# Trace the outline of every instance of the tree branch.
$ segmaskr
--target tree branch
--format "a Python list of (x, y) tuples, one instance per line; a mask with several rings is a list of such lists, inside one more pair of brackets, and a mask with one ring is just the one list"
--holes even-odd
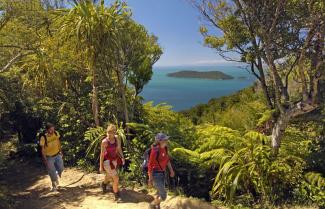
[(269, 34), (272, 34), (276, 26), (278, 18), (280, 14), (280, 12), (284, 3), (285, 3), (285, 0), (278, 0), (276, 9), (275, 13), (271, 26), (269, 30)]
[(33, 53), (34, 52), (29, 52), (24, 54), (20, 52), (12, 58), (0, 71), (0, 73), (5, 72), (7, 70), (14, 64), (22, 57)]

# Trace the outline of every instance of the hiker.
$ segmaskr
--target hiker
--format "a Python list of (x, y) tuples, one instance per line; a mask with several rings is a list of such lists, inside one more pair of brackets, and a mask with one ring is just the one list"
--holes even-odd
[(170, 137), (162, 133), (158, 133), (155, 137), (155, 142), (153, 146), (152, 144), (148, 164), (148, 170), (149, 182), (148, 180), (149, 187), (153, 185), (157, 191), (157, 195), (155, 197), (154, 201), (151, 203), (149, 208), (154, 209), (159, 209), (161, 201), (166, 200), (167, 196), (165, 185), (165, 178), (166, 166), (169, 169), (170, 177), (174, 177), (175, 175), (173, 168), (171, 164), (169, 155), (168, 154), (167, 144)]
[(122, 164), (123, 165), (125, 164), (125, 160), (123, 155), (120, 138), (117, 135), (117, 131), (116, 126), (111, 124), (112, 125), (108, 125), (106, 134), (108, 135), (102, 140), (101, 146), (100, 163), (100, 172), (101, 174), (104, 170), (105, 172), (105, 178), (103, 184), (102, 182), (102, 187), (104, 194), (107, 190), (107, 185), (112, 178), (113, 182), (113, 190), (115, 198), (115, 201), (121, 201), (120, 197), (118, 185), (119, 183), (119, 178), (117, 170), (118, 166)]
[(61, 178), (62, 173), (64, 169), (63, 158), (63, 153), (61, 148), (60, 135), (55, 129), (54, 125), (50, 123), (46, 123), (46, 132), (40, 136), (40, 142), (41, 150), (43, 161), (46, 167), (52, 183), (52, 190), (50, 191), (57, 191), (58, 186), (59, 186), (58, 176)]

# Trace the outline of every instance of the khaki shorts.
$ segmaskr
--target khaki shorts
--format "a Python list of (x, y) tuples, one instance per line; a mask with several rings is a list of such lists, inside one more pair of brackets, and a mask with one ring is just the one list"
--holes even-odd
[[(104, 169), (106, 173), (106, 175), (110, 176), (114, 176), (118, 175), (117, 172), (117, 170), (115, 169), (112, 169), (110, 165), (110, 161), (109, 160), (105, 160), (103, 163)], [(117, 166), (117, 161), (116, 160), (112, 161), (112, 162), (116, 169)]]

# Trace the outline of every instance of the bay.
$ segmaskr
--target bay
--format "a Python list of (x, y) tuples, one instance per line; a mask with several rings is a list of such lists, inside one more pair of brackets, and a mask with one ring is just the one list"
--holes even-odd
[[(247, 70), (243, 69), (245, 66), (225, 65), (215, 65), (213, 66), (186, 66), (164, 67), (154, 67), (152, 79), (145, 87), (141, 95), (144, 99), (144, 102), (152, 101), (156, 104), (162, 103), (166, 103), (172, 106), (174, 111), (179, 111), (187, 109), (199, 104), (206, 103), (212, 98), (216, 98), (232, 94), (242, 89), (252, 85), (256, 79)], [(167, 74), (182, 70), (207, 71), (220, 71), (234, 77), (232, 80), (215, 80), (191, 78), (182, 78), (168, 77)]]

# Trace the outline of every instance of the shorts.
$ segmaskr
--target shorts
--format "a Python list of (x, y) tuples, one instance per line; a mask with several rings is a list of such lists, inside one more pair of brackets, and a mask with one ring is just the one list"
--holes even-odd
[(117, 169), (117, 160), (113, 160), (112, 162), (115, 167), (115, 169), (112, 169), (110, 165), (110, 161), (109, 160), (105, 160), (103, 163), (103, 166), (106, 173), (106, 175), (110, 176), (114, 176), (118, 175), (117, 171), (116, 167)]

